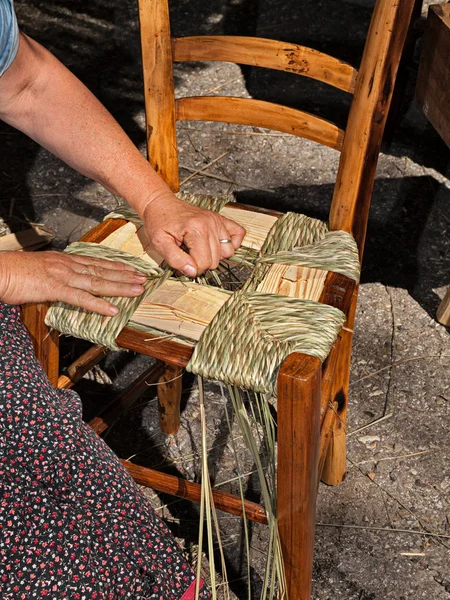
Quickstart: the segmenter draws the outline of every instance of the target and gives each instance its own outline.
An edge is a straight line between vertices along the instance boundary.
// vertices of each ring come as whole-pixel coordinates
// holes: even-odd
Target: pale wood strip
[[[226,205],[220,212],[221,215],[236,222],[246,229],[247,232],[242,244],[245,247],[260,250],[273,224],[277,221],[278,217],[271,215],[235,208],[230,205]]]
[[[229,297],[228,294],[216,288],[208,287],[193,283],[184,283],[177,281],[167,280],[144,300],[133,315],[132,322],[183,336],[198,341],[202,332]]]
[[[311,140],[335,149],[341,150],[344,132],[333,123],[305,112],[273,103],[254,99],[216,96],[180,98],[176,102],[176,115],[178,120],[209,121],[216,121],[261,127],[284,132]]]
[[[131,222],[127,222],[127,223],[111,233],[104,239],[100,241],[100,245],[115,249],[122,250],[123,246],[136,234],[137,228],[135,224]]]
[[[163,261],[162,257],[151,248],[144,226],[137,227],[131,221],[124,225],[106,237],[100,244],[107,247],[120,250],[138,257],[154,266],[160,265]]]
[[[161,175],[174,192],[179,190],[177,147],[172,59],[168,5],[165,0],[139,0],[139,11],[145,104],[147,131],[147,141],[148,159],[157,172]]]
[[[277,263],[272,265],[267,275],[259,285],[257,289],[257,292],[272,293],[302,299],[315,301],[319,301],[323,290],[328,272],[324,270],[292,265],[278,264]]]
[[[48,244],[55,237],[52,231],[41,226],[32,226],[31,228],[17,233],[10,234],[0,237],[0,251],[20,251],[25,250],[29,251],[37,249]]]
[[[274,69],[290,72],[318,80],[350,93],[354,91],[357,72],[351,65],[324,53],[299,45],[268,39],[252,37],[226,36],[193,36],[172,39],[173,57],[174,62],[191,61],[219,61],[230,62]]]

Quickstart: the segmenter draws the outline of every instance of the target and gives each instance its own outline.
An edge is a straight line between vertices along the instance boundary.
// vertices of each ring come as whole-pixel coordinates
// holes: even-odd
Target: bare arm
[[[215,214],[191,207],[177,199],[165,183],[155,172],[110,114],[83,84],[50,53],[36,42],[21,33],[18,53],[13,63],[0,79],[0,118],[22,131],[81,173],[97,181],[113,193],[125,198],[144,219],[151,243],[169,264],[191,276],[208,268],[215,268],[221,258],[229,257],[240,244],[245,232],[239,225]],[[232,244],[220,244],[219,239],[232,239]],[[180,247],[183,243],[191,250],[188,255]]]

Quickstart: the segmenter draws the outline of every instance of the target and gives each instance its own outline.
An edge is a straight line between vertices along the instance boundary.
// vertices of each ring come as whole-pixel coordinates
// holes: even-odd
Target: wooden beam
[[[72,387],[89,371],[108,354],[109,350],[103,346],[93,345],[66,369],[66,372],[58,377],[57,387],[59,388],[68,389]]]
[[[399,62],[408,28],[414,0],[378,1],[375,7],[356,84],[354,96],[349,115],[330,212],[330,229],[347,231],[353,235],[357,243],[362,258],[369,209],[376,167],[386,119],[389,108]]]
[[[122,463],[136,482],[140,485],[151,488],[158,491],[199,503],[201,496],[201,485],[164,473],[137,465],[128,461],[122,460]],[[214,500],[215,508],[237,516],[245,516],[250,520],[263,524],[267,523],[267,519],[265,511],[260,505],[249,501],[245,501],[244,508],[241,499],[228,493],[213,490],[212,494]]]
[[[0,251],[20,251],[25,250],[29,251],[34,250],[49,244],[54,237],[54,234],[51,230],[41,226],[33,226],[30,228],[19,232],[6,235],[0,237]]]
[[[353,93],[357,74],[357,70],[347,63],[319,51],[295,44],[275,40],[252,37],[230,36],[192,36],[172,39],[173,58],[174,62],[191,61],[222,61],[280,70],[315,79],[347,92]]]
[[[143,72],[147,138],[148,159],[153,167],[166,182],[173,191],[178,191],[179,185],[174,92],[170,30],[168,4],[165,0],[139,0],[138,4],[139,8],[140,32]]]

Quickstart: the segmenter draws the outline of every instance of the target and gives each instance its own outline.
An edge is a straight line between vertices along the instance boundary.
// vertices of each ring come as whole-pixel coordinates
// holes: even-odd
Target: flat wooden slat
[[[312,140],[337,150],[341,150],[344,132],[333,123],[305,112],[273,103],[253,99],[216,96],[206,96],[204,97],[192,97],[182,98],[176,101],[176,114],[178,120],[209,121],[215,121],[261,127],[283,132]]]
[[[176,38],[172,40],[173,58],[174,62],[191,61],[222,61],[280,70],[312,78],[333,86],[346,92],[353,93],[357,72],[351,65],[329,55],[300,45],[273,40],[253,37],[227,36],[190,36],[192,37]]]
[[[395,1],[378,1],[375,7],[356,84],[354,96],[349,116],[330,213],[330,230],[346,230],[355,237],[362,258],[369,209],[376,167],[386,119],[389,108],[399,63],[411,16],[414,0],[399,0]]]
[[[139,9],[140,31],[142,57],[147,136],[147,144],[148,158],[151,164],[173,191],[178,191],[179,185],[175,113],[171,42],[168,6],[166,0],[139,0]]]
[[[28,251],[35,250],[50,243],[53,239],[54,235],[52,231],[44,227],[35,225],[30,228],[19,232],[6,235],[0,237],[0,251],[19,251],[26,250]]]
[[[124,349],[132,350],[161,360],[166,363],[185,367],[191,358],[193,351],[193,346],[184,345],[169,339],[164,339],[165,334],[155,335],[125,327],[116,339],[118,346]]]

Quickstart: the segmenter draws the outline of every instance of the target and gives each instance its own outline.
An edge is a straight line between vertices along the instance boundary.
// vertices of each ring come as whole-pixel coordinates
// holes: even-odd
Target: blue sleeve
[[[17,53],[19,38],[19,34],[18,27],[13,5],[13,0],[0,0],[0,77],[6,71],[13,61]]]

